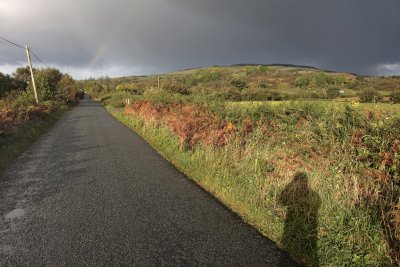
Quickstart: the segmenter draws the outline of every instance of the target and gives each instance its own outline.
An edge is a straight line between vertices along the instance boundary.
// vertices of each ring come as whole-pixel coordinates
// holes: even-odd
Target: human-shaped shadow
[[[320,196],[309,188],[307,174],[298,172],[293,179],[280,194],[279,203],[287,208],[284,230],[281,241],[285,250],[296,256],[303,261],[314,266],[319,266],[318,251],[318,210],[320,206]]]

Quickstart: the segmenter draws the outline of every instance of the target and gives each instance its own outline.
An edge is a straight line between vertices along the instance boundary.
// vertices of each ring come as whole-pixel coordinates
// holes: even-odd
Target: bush
[[[57,98],[65,103],[74,103],[77,99],[77,87],[74,81],[70,75],[66,74],[64,74],[59,82],[58,81],[57,88]]]
[[[191,92],[187,89],[189,88],[182,83],[182,82],[174,80],[171,81],[163,84],[162,89],[166,91],[168,91],[174,94],[175,93],[176,93],[183,95],[187,95]]]
[[[7,96],[9,97],[4,98],[5,105],[3,106],[6,106],[15,112],[18,113],[25,111],[27,107],[28,107],[35,104],[35,99],[33,95],[33,92],[14,92],[11,94]]]
[[[328,99],[332,99],[336,98],[340,96],[340,89],[337,87],[329,87],[326,91],[326,96]]]
[[[14,91],[20,91],[25,90],[26,86],[27,88],[27,83],[23,81],[21,81],[7,74],[4,74],[0,72],[0,97],[6,96],[5,95],[8,93]]]
[[[281,94],[279,92],[266,90],[267,89],[257,88],[246,88],[246,89],[242,91],[242,100],[251,101],[265,101],[282,100],[283,98]]]
[[[398,91],[394,91],[391,96],[390,98],[393,103],[400,103],[400,90],[396,90]]]
[[[300,88],[306,88],[310,85],[311,81],[312,80],[308,77],[298,77],[295,82],[295,85]]]
[[[241,101],[242,99],[242,97],[240,89],[236,88],[224,88],[224,89],[216,91],[213,95],[219,98],[230,101]]]
[[[259,74],[264,73],[268,71],[268,67],[263,65],[260,65],[256,66],[249,66],[245,67],[246,75],[257,74]]]
[[[316,85],[319,87],[325,87],[330,85],[334,85],[335,84],[335,80],[330,76],[327,75],[323,73],[319,73],[315,78]]]
[[[198,84],[199,83],[206,83],[217,80],[220,76],[218,72],[214,71],[210,71],[200,70],[202,71],[198,71],[197,76],[196,74],[195,78]]]
[[[171,103],[182,103],[183,101],[183,96],[177,93],[172,93],[165,90],[163,90],[149,89],[144,92],[143,96],[145,100],[156,106],[160,106],[167,105]]]
[[[199,70],[195,73],[195,74],[187,76],[182,79],[182,83],[186,86],[184,87],[190,87],[195,86],[202,83],[209,83],[217,80],[221,77],[220,76],[219,72],[215,71]]]
[[[380,93],[375,89],[371,87],[365,89],[358,95],[359,97],[360,102],[366,103],[369,102],[380,102],[382,99],[382,97]]]
[[[247,83],[244,80],[240,79],[235,79],[231,81],[231,85],[239,89],[243,89],[247,87]]]
[[[34,75],[38,97],[40,102],[47,101],[58,101],[64,103],[73,103],[76,99],[77,87],[75,82],[72,77],[67,74],[62,74],[58,69],[52,68],[47,68],[45,69],[37,70]],[[33,92],[33,88],[32,85],[29,85],[27,90]]]
[[[96,98],[100,97],[104,92],[105,91],[102,85],[99,83],[93,80],[92,81],[88,81],[86,85],[85,86],[85,91],[89,93],[92,96],[90,97]]]
[[[50,100],[55,98],[55,92],[56,88],[51,86],[49,81],[48,77],[43,74],[39,73],[35,79],[37,93],[38,95],[39,101],[45,101]],[[31,85],[28,87],[31,88]]]
[[[137,86],[136,87],[136,83],[124,83],[117,85],[115,89],[117,91],[135,91]]]

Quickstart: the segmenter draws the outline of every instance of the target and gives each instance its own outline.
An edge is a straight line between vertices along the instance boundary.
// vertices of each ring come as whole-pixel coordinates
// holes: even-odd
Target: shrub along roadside
[[[26,68],[18,68],[12,76],[6,75],[8,83],[1,83],[0,106],[0,169],[3,169],[47,129],[54,123],[69,106],[76,103],[78,96],[78,92],[76,84],[72,77],[67,74],[63,74],[56,68],[34,69],[34,73],[39,103],[37,104],[34,97],[32,85],[28,85],[29,70]]]
[[[368,112],[366,117],[349,108],[337,110],[308,104],[292,103],[282,107],[258,107],[241,113],[236,110],[224,111],[208,103],[232,122],[232,125],[221,123],[222,129],[233,128],[240,133],[222,145],[217,142],[208,142],[209,135],[182,134],[182,129],[194,130],[211,129],[217,140],[221,133],[201,124],[215,124],[214,120],[185,120],[176,115],[182,113],[187,117],[192,113],[197,116],[203,116],[200,110],[189,110],[185,103],[181,112],[175,105],[164,106],[157,98],[152,103],[158,105],[153,109],[147,104],[133,105],[128,117],[115,109],[111,110],[116,117],[142,135],[166,157],[185,173],[213,194],[267,236],[277,242],[299,260],[308,265],[333,265],[377,266],[389,264],[389,245],[395,254],[398,232],[393,224],[399,215],[395,206],[398,200],[398,152],[396,140],[397,133],[392,132],[393,136],[386,135],[397,120],[393,118],[385,125],[379,124],[379,114]],[[318,217],[318,249],[315,243],[298,242],[304,237],[298,234],[299,228],[305,225],[304,220],[295,219],[288,226],[287,219],[288,213],[282,205],[286,201],[280,201],[284,188],[303,177],[308,178],[312,198],[304,198],[299,195],[294,207],[306,199],[309,207],[320,207]],[[312,236],[312,220],[310,218],[309,231]],[[201,141],[195,145],[196,138]]]
[[[55,112],[42,114],[42,116],[33,120],[26,121],[18,126],[18,128],[14,128],[12,131],[8,132],[6,136],[0,137],[0,172],[4,171],[5,168],[11,163],[27,149],[44,133],[53,126],[62,115],[68,110],[68,106],[63,106],[59,107]]]
[[[391,98],[392,103],[396,104],[400,103],[400,90],[398,90],[394,91],[391,95],[390,100]]]

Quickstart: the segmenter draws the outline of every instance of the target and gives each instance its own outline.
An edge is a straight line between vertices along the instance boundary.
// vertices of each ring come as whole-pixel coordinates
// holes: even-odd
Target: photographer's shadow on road
[[[319,266],[318,251],[318,210],[320,206],[320,198],[318,194],[309,188],[307,173],[299,172],[295,174],[293,179],[280,194],[279,201],[281,205],[287,208],[284,230],[281,241],[285,250],[301,259],[307,257],[306,262],[314,266]]]

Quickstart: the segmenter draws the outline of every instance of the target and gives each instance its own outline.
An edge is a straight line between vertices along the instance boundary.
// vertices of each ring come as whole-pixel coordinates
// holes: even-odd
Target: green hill
[[[218,66],[203,68],[195,68],[157,75],[124,77],[108,79],[108,78],[97,80],[107,91],[117,90],[130,91],[140,94],[149,89],[158,87],[158,77],[160,81],[160,88],[175,93],[186,94],[204,93],[232,101],[255,101],[301,99],[331,99],[358,100],[358,95],[371,88],[377,90],[379,101],[388,102],[393,92],[400,89],[400,76],[385,77],[369,76],[359,76],[349,73],[320,70],[312,67],[289,65],[235,65],[222,67]]]

